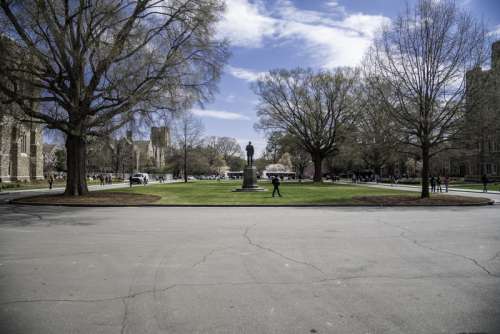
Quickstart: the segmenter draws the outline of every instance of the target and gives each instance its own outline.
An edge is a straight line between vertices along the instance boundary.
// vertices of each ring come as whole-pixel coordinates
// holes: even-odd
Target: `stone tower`
[[[155,167],[160,168],[164,167],[167,150],[170,145],[170,131],[168,127],[152,127],[150,137],[154,155]]]
[[[24,122],[20,122],[9,116],[5,115],[0,115],[0,177],[3,182],[8,182],[38,180],[43,179],[43,154],[42,131],[41,127],[38,123]]]

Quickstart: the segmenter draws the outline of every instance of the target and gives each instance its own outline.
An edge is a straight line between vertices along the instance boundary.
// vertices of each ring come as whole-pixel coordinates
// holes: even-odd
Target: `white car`
[[[133,183],[137,183],[146,185],[149,181],[149,177],[147,173],[137,173],[133,175],[131,181]]]

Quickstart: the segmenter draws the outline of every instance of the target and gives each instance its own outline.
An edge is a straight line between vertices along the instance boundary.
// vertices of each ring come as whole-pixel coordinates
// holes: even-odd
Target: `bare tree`
[[[216,157],[220,156],[227,164],[233,157],[241,157],[242,153],[241,147],[235,138],[227,137],[220,137],[213,136],[206,138],[205,143],[206,146],[213,156]]]
[[[402,134],[406,144],[418,148],[421,152],[422,164],[422,198],[429,197],[429,159],[445,147],[443,144],[456,136],[460,129],[459,125],[464,112],[465,86],[464,76],[467,70],[484,62],[485,48],[485,30],[482,24],[463,11],[452,1],[419,0],[413,8],[409,7],[393,21],[391,25],[383,27],[380,37],[376,38],[367,58],[371,71],[370,82],[384,99],[388,109]],[[384,88],[387,83],[390,87],[388,95]]]
[[[1,34],[7,37],[0,40],[1,55],[0,64],[2,102],[16,104],[23,112],[16,115],[21,119],[25,116],[47,124],[49,128],[58,129],[66,134],[68,175],[65,194],[70,195],[81,195],[88,192],[86,181],[86,142],[89,137],[107,135],[133,119],[153,112],[185,109],[194,102],[209,98],[214,89],[227,55],[227,43],[213,40],[215,22],[223,9],[222,0],[168,0],[162,1],[140,0],[93,0],[71,1],[60,0],[22,1],[0,0]]]
[[[357,123],[357,135],[359,139],[359,147],[362,159],[365,163],[367,168],[372,169],[376,174],[380,175],[382,167],[395,158],[395,154],[400,148],[397,128],[397,124],[388,109],[383,97],[389,95],[387,92],[388,86],[385,87],[386,92],[382,95],[377,92],[384,87],[378,87],[375,89],[369,85],[364,85],[363,89],[359,97],[359,103],[360,113]]]
[[[290,154],[291,163],[299,180],[302,180],[305,170],[310,163],[310,154],[303,149],[298,139],[288,134],[281,137],[279,141],[280,143],[281,150]]]
[[[184,113],[180,118],[177,123],[176,134],[178,144],[182,152],[184,181],[186,184],[188,180],[189,166],[190,152],[194,150],[196,147],[201,145],[202,141],[203,125],[199,119],[194,117],[191,113]]]
[[[279,159],[284,152],[282,142],[282,140],[285,135],[282,131],[272,131],[267,137],[267,142],[264,154],[267,160],[270,160],[273,164],[277,163]]]
[[[348,69],[338,69],[334,72],[326,71],[314,73],[310,70],[300,69],[290,70],[276,70],[272,71],[254,85],[254,91],[260,98],[258,109],[259,122],[255,127],[267,130],[280,130],[295,137],[303,148],[310,154],[314,165],[314,182],[322,182],[322,163],[324,158],[335,153],[344,133],[351,130],[355,117],[355,109],[353,108],[354,96],[353,92],[357,84],[358,72]]]

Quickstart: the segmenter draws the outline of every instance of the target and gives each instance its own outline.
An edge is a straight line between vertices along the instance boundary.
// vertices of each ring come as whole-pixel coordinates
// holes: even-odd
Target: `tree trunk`
[[[421,182],[422,186],[421,193],[421,198],[428,198],[430,197],[429,190],[429,181],[430,163],[429,148],[425,146],[422,146],[422,166],[421,177],[422,181]]]
[[[322,154],[314,153],[316,154],[312,154],[312,158],[314,166],[314,174],[313,181],[316,182],[322,182],[322,165],[323,157],[320,155]]]
[[[67,162],[67,175],[65,195],[70,196],[79,196],[87,194],[88,190],[86,176],[86,142],[82,137],[69,135],[66,140]]]
[[[185,147],[184,150],[184,182],[186,183],[188,182],[187,167],[187,147]]]

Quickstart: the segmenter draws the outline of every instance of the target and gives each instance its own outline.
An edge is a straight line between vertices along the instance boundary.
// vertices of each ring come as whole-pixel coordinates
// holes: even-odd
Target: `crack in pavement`
[[[271,248],[267,247],[265,247],[257,243],[253,242],[251,238],[248,236],[249,232],[252,227],[256,226],[256,224],[254,224],[251,226],[246,227],[243,237],[247,240],[250,245],[260,249],[274,254],[282,258],[298,264],[304,265],[314,269],[315,270],[321,273],[322,275],[327,276],[325,272],[315,265],[310,263],[298,260],[285,255]]]
[[[137,292],[133,293],[123,296],[119,296],[106,298],[94,299],[34,299],[16,300],[5,302],[0,302],[0,306],[11,305],[9,304],[30,303],[58,302],[90,303],[95,303],[122,300],[132,299],[138,296],[149,294],[158,291],[163,292],[178,286],[178,284],[173,284],[161,289],[150,289]]]
[[[215,252],[224,250],[230,248],[228,247],[224,247],[220,248],[215,248],[211,250],[206,254],[202,257],[202,259],[192,265],[192,268],[194,268],[197,266],[202,264],[206,262],[207,258],[215,253]]]
[[[163,292],[176,288],[191,287],[221,287],[225,286],[280,285],[305,285],[329,283],[336,281],[345,281],[369,279],[384,279],[407,280],[430,279],[468,279],[478,277],[474,275],[420,275],[408,276],[386,275],[367,275],[330,277],[309,281],[247,281],[233,282],[229,281],[225,282],[201,283],[176,283],[160,289],[150,289],[137,292],[129,295],[105,298],[97,299],[34,299],[14,300],[0,303],[0,307],[13,304],[34,303],[66,302],[77,303],[95,303],[121,300],[122,301],[134,298],[138,296]],[[494,276],[496,279],[500,276]],[[125,314],[123,319],[126,319]]]
[[[405,232],[403,232],[399,235],[403,238],[412,242],[416,245],[422,248],[423,248],[436,252],[450,255],[464,259],[468,260],[469,261],[486,273],[491,276],[496,277],[500,277],[500,275],[495,274],[490,271],[484,266],[477,261],[476,259],[460,254],[456,253],[446,250],[436,248],[424,245],[417,240],[409,237],[405,235]]]
[[[100,252],[90,251],[88,251],[83,252],[71,253],[63,254],[59,254],[43,256],[34,257],[30,256],[20,257],[2,257],[0,254],[0,260],[3,261],[18,261],[31,260],[50,259],[62,257],[68,257],[84,255],[98,255],[102,254]]]
[[[120,332],[121,334],[125,333],[126,328],[128,320],[128,305],[124,298],[121,299],[124,306],[124,313],[121,324],[121,328]]]
[[[402,230],[400,237],[411,242],[417,246],[424,249],[430,250],[434,252],[450,255],[464,259],[469,261],[488,275],[494,277],[500,277],[500,275],[493,273],[475,259],[471,257],[443,249],[431,247],[423,244],[419,241],[410,237],[405,234],[406,232],[411,233],[415,233],[407,228],[385,222],[386,221],[378,220],[383,224]]]
[[[493,256],[486,261],[489,262],[496,260],[499,256],[500,258],[500,251],[498,252]]]

